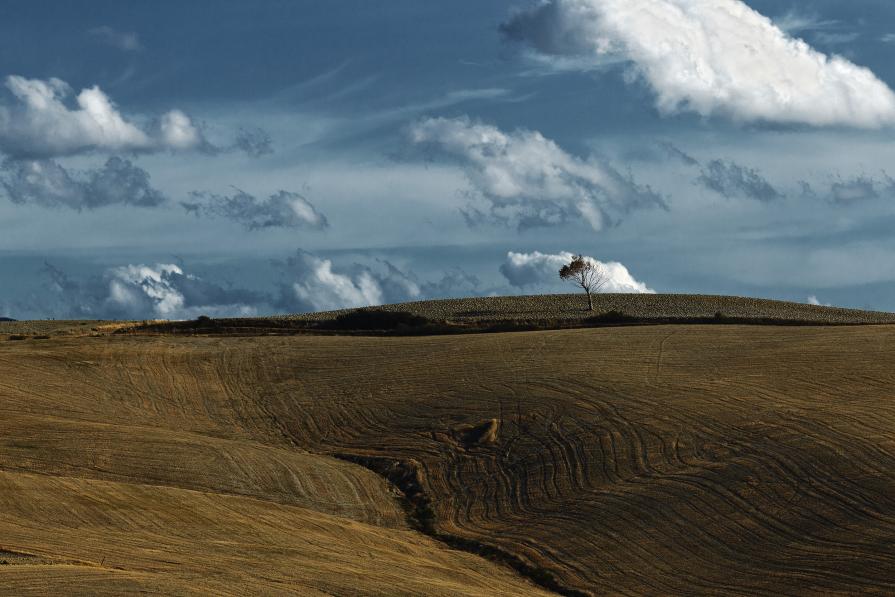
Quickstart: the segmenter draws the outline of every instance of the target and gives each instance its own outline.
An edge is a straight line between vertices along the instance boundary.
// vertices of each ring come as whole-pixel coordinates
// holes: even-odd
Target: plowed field
[[[177,337],[128,335],[0,342],[0,563],[0,592],[11,594],[82,593],[420,595],[532,595],[551,592],[533,582],[570,594],[674,594],[739,595],[895,593],[895,327],[793,327],[676,325],[426,337]]]

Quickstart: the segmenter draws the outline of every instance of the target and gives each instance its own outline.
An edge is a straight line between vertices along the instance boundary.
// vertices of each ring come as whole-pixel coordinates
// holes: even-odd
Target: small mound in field
[[[331,320],[324,323],[321,327],[337,330],[392,330],[404,328],[418,328],[426,325],[430,322],[426,317],[408,312],[379,310],[375,309],[364,309],[344,313]]]
[[[611,310],[588,318],[583,321],[587,324],[595,325],[606,324],[616,324],[637,322],[636,318],[616,310]]]
[[[458,441],[466,447],[471,447],[477,445],[491,444],[496,443],[498,438],[499,424],[498,419],[491,419],[473,426],[466,426],[459,428],[455,431]]]

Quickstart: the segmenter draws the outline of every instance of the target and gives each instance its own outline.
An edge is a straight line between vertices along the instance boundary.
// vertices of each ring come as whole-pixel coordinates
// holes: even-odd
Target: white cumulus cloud
[[[414,123],[409,132],[412,142],[430,146],[453,157],[463,169],[472,186],[486,201],[486,212],[473,207],[465,214],[472,219],[489,219],[522,228],[562,224],[574,220],[583,220],[595,230],[600,230],[620,215],[639,207],[664,206],[664,199],[649,188],[639,185],[607,164],[593,158],[580,158],[570,154],[537,131],[521,130],[505,132],[492,125],[476,122],[466,117],[454,118],[430,118]]]
[[[16,157],[45,158],[97,151],[138,151],[181,150],[201,147],[204,141],[200,132],[184,113],[174,110],[162,116],[155,132],[149,132],[123,116],[111,99],[97,86],[84,89],[75,96],[73,105],[66,100],[74,93],[70,86],[60,79],[52,78],[48,80],[30,79],[14,75],[6,78],[5,85],[16,101],[10,105],[0,105],[0,152]]]
[[[259,308],[263,309],[268,297],[260,293],[221,285],[186,272],[178,265],[170,264],[143,265],[135,264],[109,268],[102,275],[80,280],[70,278],[64,271],[47,263],[43,271],[49,278],[49,294],[40,299],[43,309],[59,317],[123,319],[192,319],[200,315],[215,316],[252,316],[258,313]]]
[[[740,0],[545,0],[532,9],[518,13],[501,27],[507,37],[527,43],[543,55],[591,57],[595,65],[604,64],[608,56],[616,56],[631,62],[637,75],[654,90],[658,109],[665,113],[692,111],[704,116],[725,115],[737,120],[805,124],[815,126],[840,125],[873,128],[895,124],[895,93],[869,70],[842,57],[825,55],[791,35]]]
[[[823,303],[814,295],[812,295],[807,298],[807,304],[817,306],[822,306],[829,307],[833,305],[827,303]]]
[[[523,288],[538,286],[544,288],[560,286],[559,271],[562,266],[568,264],[576,256],[569,252],[561,252],[557,254],[546,254],[536,251],[529,253],[509,252],[504,262],[500,267],[500,271],[512,286]],[[619,262],[602,262],[590,257],[584,257],[589,261],[595,264],[605,273],[607,281],[601,292],[620,293],[652,294],[656,292],[633,277],[627,268]]]
[[[413,271],[404,270],[384,259],[376,259],[368,265],[356,264],[338,267],[332,260],[299,250],[296,254],[279,264],[284,280],[275,304],[280,310],[290,312],[307,312],[380,305],[432,298],[443,298],[451,296],[465,296],[478,293],[479,279],[460,270],[454,270],[443,274],[439,279],[427,281],[418,279]]]
[[[162,116],[160,124],[160,138],[162,145],[174,149],[189,149],[199,146],[203,141],[202,136],[199,130],[192,122],[188,116],[179,110],[173,110]]]
[[[215,316],[249,316],[257,314],[256,302],[260,299],[257,294],[248,291],[227,289],[183,271],[179,266],[171,264],[158,264],[153,266],[143,265],[129,265],[110,269],[105,276],[108,290],[99,311],[118,313],[131,317],[146,317],[149,313],[153,318],[166,319],[191,319],[200,315]]]
[[[318,310],[337,308],[359,307],[382,304],[382,291],[377,281],[368,271],[363,271],[353,278],[347,275],[334,272],[332,262],[327,259],[317,259],[309,264],[310,270],[302,280],[294,282],[292,286],[296,298],[311,305]]]

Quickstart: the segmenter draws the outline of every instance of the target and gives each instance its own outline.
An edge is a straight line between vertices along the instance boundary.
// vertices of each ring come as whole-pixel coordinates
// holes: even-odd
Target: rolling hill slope
[[[737,595],[895,593],[895,426],[895,326],[822,327],[659,325],[653,326],[425,337],[257,337],[128,335],[0,342],[0,561],[0,593],[40,594],[65,588],[85,594],[134,592],[247,594],[539,594],[534,582],[567,594],[676,594]]]
[[[650,321],[683,321],[701,319],[713,319],[720,314],[723,318],[762,321],[787,321],[826,324],[895,323],[895,314],[891,313],[821,306],[773,300],[731,296],[668,294],[624,294],[606,293],[593,295],[594,312],[587,311],[587,298],[581,293],[557,295],[504,296],[434,300],[404,303],[361,309],[416,314],[434,321],[450,321],[458,323],[470,323],[488,321],[529,321],[533,320],[570,321],[583,320],[600,313],[613,312],[624,314],[634,319]],[[288,316],[284,318],[298,321],[326,321],[353,310],[341,310]]]

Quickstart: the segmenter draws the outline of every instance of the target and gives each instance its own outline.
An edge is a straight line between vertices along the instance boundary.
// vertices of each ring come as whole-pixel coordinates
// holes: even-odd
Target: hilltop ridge
[[[567,294],[504,296],[444,299],[408,302],[356,309],[347,309],[274,317],[310,321],[330,320],[349,312],[361,310],[376,310],[411,313],[433,320],[468,322],[545,319],[568,320],[582,320],[612,311],[639,320],[685,320],[717,318],[719,314],[724,318],[798,322],[855,324],[862,323],[895,323],[895,313],[823,306],[768,299],[717,295],[667,294],[627,294],[607,293],[594,295],[594,311],[588,311],[586,296],[580,294]]]

